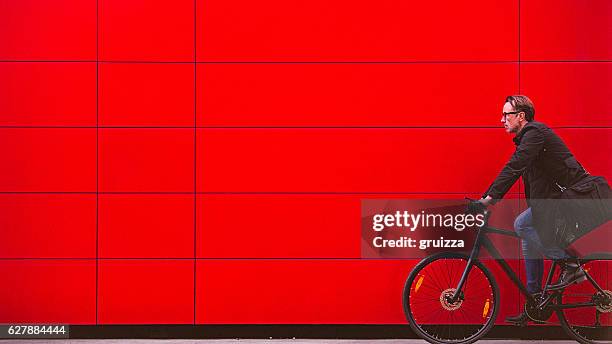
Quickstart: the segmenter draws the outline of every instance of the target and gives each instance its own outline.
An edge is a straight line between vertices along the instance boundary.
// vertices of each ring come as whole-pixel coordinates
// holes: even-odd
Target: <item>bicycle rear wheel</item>
[[[557,304],[562,305],[567,305],[594,302],[595,306],[572,308],[568,308],[557,310],[557,315],[562,326],[568,335],[577,341],[584,344],[603,343],[612,343],[612,294],[609,282],[608,274],[612,269],[612,261],[600,260],[591,260],[582,266],[605,292],[601,292],[588,280],[578,284],[567,287],[557,298]]]
[[[404,311],[411,327],[417,335],[431,343],[440,344],[454,343],[459,344],[466,344],[471,343],[479,339],[487,333],[493,325],[499,306],[499,289],[495,281],[490,273],[481,262],[475,261],[461,292],[459,300],[452,302],[449,298],[455,291],[461,277],[467,265],[468,256],[462,254],[443,252],[424,259],[413,269],[406,281],[403,293],[403,301]]]

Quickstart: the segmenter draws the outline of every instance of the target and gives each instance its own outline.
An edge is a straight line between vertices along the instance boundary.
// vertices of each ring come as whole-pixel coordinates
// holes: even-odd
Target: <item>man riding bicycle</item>
[[[475,211],[481,210],[501,199],[522,175],[525,186],[525,194],[529,207],[516,218],[513,229],[522,237],[522,250],[525,262],[527,289],[532,295],[541,292],[544,267],[542,253],[551,259],[564,260],[572,257],[566,251],[555,245],[554,231],[548,219],[550,215],[545,204],[551,204],[540,200],[559,198],[563,188],[571,186],[589,175],[578,162],[560,137],[544,124],[534,121],[535,109],[530,99],[522,95],[507,96],[503,107],[501,121],[507,133],[515,133],[513,140],[516,146],[516,150],[481,199],[469,205]],[[561,288],[585,279],[584,271],[575,263],[565,261],[559,280],[551,288]],[[524,312],[516,316],[509,317],[505,320],[514,323],[524,323],[529,319]]]

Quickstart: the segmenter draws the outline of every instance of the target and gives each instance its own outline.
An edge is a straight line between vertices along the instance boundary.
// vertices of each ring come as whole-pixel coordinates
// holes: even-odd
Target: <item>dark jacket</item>
[[[569,187],[589,175],[576,159],[559,136],[543,123],[533,121],[526,124],[513,140],[517,147],[514,153],[485,194],[497,200],[502,198],[521,175],[525,185],[525,194],[532,209],[534,225],[544,245],[549,246],[555,239],[551,237],[553,232],[546,218],[550,216],[550,209],[546,209],[551,202],[542,202],[541,200],[558,198],[561,194],[561,187]]]

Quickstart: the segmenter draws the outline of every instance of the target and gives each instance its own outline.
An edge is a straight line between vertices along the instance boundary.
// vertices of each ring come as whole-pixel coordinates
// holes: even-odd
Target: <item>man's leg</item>
[[[564,250],[555,246],[549,246],[545,247],[542,243],[537,232],[533,226],[531,207],[529,208],[519,215],[515,221],[515,231],[522,237],[523,252],[525,263],[527,279],[527,290],[531,293],[538,293],[541,289],[541,282],[543,275],[543,262],[540,253],[542,253],[549,258],[555,260],[561,260],[562,271],[559,280],[554,284],[550,286],[553,289],[559,289],[573,283],[578,283],[586,279],[584,271],[574,262],[568,262],[567,260],[572,257]]]
[[[544,268],[544,264],[541,252],[541,245],[533,224],[531,208],[528,208],[517,217],[514,223],[514,228],[517,233],[522,239],[521,243],[523,256],[525,261],[526,279],[527,280],[526,287],[529,293],[533,294],[541,292],[541,287]],[[507,317],[505,321],[523,326],[526,325],[529,320],[528,316],[523,311],[517,315]]]
[[[561,268],[561,273],[557,282],[548,286],[550,290],[560,289],[574,283],[579,283],[586,280],[586,275],[576,262],[571,261],[572,256],[568,254],[565,250],[555,246],[544,247],[542,244],[536,231],[531,226],[531,229],[524,229],[520,234],[523,239],[523,245],[527,244],[529,248],[526,251],[524,246],[524,252],[527,277],[527,288],[530,293],[534,293],[535,287],[530,286],[530,283],[533,283],[533,278],[537,279],[538,287],[538,292],[541,287],[541,282],[543,275],[543,261],[541,258],[537,264],[534,260],[530,259],[531,250],[541,252],[547,257],[554,260],[559,261]]]
[[[541,247],[539,238],[533,226],[532,215],[531,208],[528,208],[517,217],[514,223],[514,228],[517,233],[522,239],[522,251],[525,261],[526,278],[527,282],[526,287],[529,292],[533,294],[541,291],[541,286],[544,269],[544,263],[540,252]]]

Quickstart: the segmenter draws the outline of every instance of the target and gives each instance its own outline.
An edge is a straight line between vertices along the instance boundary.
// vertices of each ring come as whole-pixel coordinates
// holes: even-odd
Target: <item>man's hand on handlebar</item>
[[[470,200],[470,201],[467,206],[466,213],[473,214],[479,214],[484,213],[487,208],[488,205],[492,204],[493,199],[489,196],[486,197],[479,200]]]
[[[470,201],[467,206],[466,213],[471,214],[479,214],[484,213],[485,209],[486,211],[486,206],[481,202],[477,200],[473,201]]]

